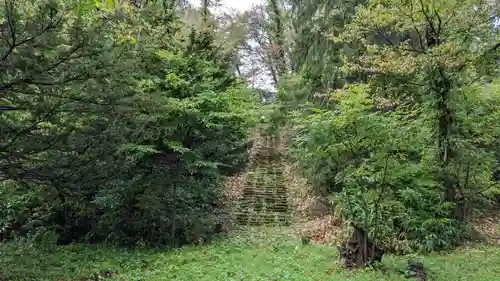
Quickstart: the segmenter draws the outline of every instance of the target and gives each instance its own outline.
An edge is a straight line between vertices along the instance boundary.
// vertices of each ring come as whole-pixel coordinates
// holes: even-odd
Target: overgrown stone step
[[[267,191],[277,191],[275,190],[283,191],[287,191],[286,187],[281,186],[277,186],[269,182],[249,182],[250,186],[253,186],[247,188],[248,190]]]
[[[256,163],[260,164],[264,163],[268,163],[272,161],[276,161],[280,160],[280,156],[277,154],[263,154],[257,153],[256,156],[257,158]]]
[[[287,203],[287,202],[272,203],[264,202],[257,202],[253,201],[255,202],[243,202],[243,204],[239,205],[243,208],[249,208],[247,209],[257,208],[266,208],[264,209],[276,208],[281,210],[288,211],[289,207]]]
[[[263,197],[287,197],[287,193],[286,190],[282,191],[278,190],[272,191],[265,191],[245,190],[243,194],[243,196],[248,197],[254,196]]]
[[[258,148],[255,161],[251,167],[252,171],[248,175],[246,183],[246,187],[243,191],[243,196],[235,206],[235,213],[238,224],[249,225],[271,224],[278,225],[285,225],[290,223],[292,216],[289,205],[287,188],[284,182],[284,175],[281,160],[281,154],[276,148],[277,143],[275,137],[264,137],[262,145]]]
[[[267,219],[289,217],[291,216],[291,212],[269,212],[263,213],[257,212],[250,210],[246,210],[242,211],[233,213],[238,217],[238,216],[255,217],[259,217]]]
[[[289,211],[289,205],[285,202],[281,202],[272,204],[265,202],[257,202],[241,201],[237,209],[241,212],[246,212],[252,210],[252,211],[256,211],[260,213],[264,213],[268,211],[285,213]]]
[[[247,203],[245,204],[251,203],[255,203],[276,204],[274,205],[279,204],[288,205],[288,198],[286,197],[246,197],[242,199],[241,198],[240,203]]]
[[[262,187],[246,188],[245,187],[244,191],[251,192],[263,193],[268,192],[282,192],[286,193],[287,191],[287,189],[282,187],[268,186],[260,186]]]
[[[262,193],[277,192],[282,192],[286,193],[288,189],[284,188],[271,186],[265,186],[263,187],[258,187],[250,188],[248,187],[244,189],[244,192]]]
[[[263,161],[258,164],[260,165],[255,166],[253,172],[259,172],[267,174],[279,173],[281,174],[283,173],[282,170],[281,164],[276,164],[275,161]]]
[[[243,197],[240,201],[241,202],[259,202],[276,203],[280,203],[287,204],[288,202],[288,197],[285,195],[274,195],[268,196],[270,195],[263,195],[256,194],[252,195],[248,195]]]
[[[248,225],[269,224],[289,224],[291,221],[291,216],[284,217],[286,216],[278,217],[266,218],[259,216],[250,216],[246,217],[241,217],[238,219],[238,223],[241,224]]]
[[[283,176],[279,175],[270,175],[259,173],[255,174],[250,177],[248,182],[251,183],[264,184],[272,182],[272,183],[279,184],[284,184],[282,181]]]
[[[285,205],[279,205],[259,204],[248,204],[246,205],[242,205],[239,209],[240,212],[250,212],[250,211],[262,213],[271,212],[277,212],[284,213],[289,212],[289,206]]]
[[[252,187],[246,187],[249,189],[260,191],[279,190],[286,191],[287,189],[286,187],[282,186],[278,186],[272,183],[268,182],[263,182],[259,184],[259,182],[255,182],[255,185]]]
[[[264,221],[257,219],[254,220],[250,220],[243,224],[242,222],[242,225],[253,226],[260,226],[264,225],[275,226],[286,226],[290,225],[290,219],[285,219],[269,221]]]
[[[290,206],[289,205],[286,198],[279,200],[254,200],[244,199],[239,202],[238,206],[241,208],[245,208],[260,207],[262,206],[267,207],[272,207],[287,208]]]
[[[282,191],[286,191],[288,190],[284,187],[280,187],[270,183],[268,183],[261,185],[257,185],[245,188],[247,190],[266,191],[275,191],[277,190]]]
[[[281,198],[243,198],[239,203],[243,205],[254,205],[258,204],[275,205],[279,205],[288,206],[288,198],[283,197]]]
[[[239,224],[253,225],[260,224],[273,224],[278,223],[285,224],[289,224],[291,220],[291,214],[277,213],[257,214],[248,212],[250,213],[242,213],[236,214],[236,218]]]
[[[286,226],[290,225],[290,220],[282,220],[268,221],[264,221],[257,219],[255,220],[250,220],[243,222],[238,223],[241,225],[250,226],[260,226],[264,225],[269,226]]]
[[[265,152],[257,152],[256,155],[256,161],[261,162],[263,162],[271,160],[279,160],[280,156],[277,151],[269,151]]]
[[[259,206],[280,207],[284,207],[288,208],[290,206],[289,205],[286,198],[282,200],[245,200],[241,200],[239,206],[243,207],[247,208],[246,207],[250,208],[255,206]]]
[[[289,206],[287,198],[272,199],[266,198],[256,198],[258,199],[252,198],[244,198],[237,203],[238,206],[242,208],[249,208],[253,206],[262,206],[260,205],[267,206],[279,206],[288,207]]]
[[[261,161],[258,165],[254,167],[254,171],[259,172],[269,173],[273,171],[278,171],[282,168],[280,162],[268,159],[265,161]],[[258,160],[263,160],[261,159],[255,159]]]
[[[262,180],[260,181],[267,179],[272,179],[270,178],[277,180],[282,178],[282,175],[277,174],[268,172],[260,172],[253,174],[254,178],[253,177],[254,182],[256,180]]]
[[[286,190],[282,189],[277,189],[271,190],[273,189],[261,190],[254,190],[250,189],[245,191],[243,191],[243,196],[251,196],[255,195],[262,196],[266,196],[270,197],[281,196],[287,197],[288,192]]]
[[[273,188],[277,186],[276,184],[278,184],[282,186],[284,186],[284,183],[280,183],[281,179],[281,177],[265,177],[267,178],[262,178],[256,179],[250,178],[248,181],[248,183],[254,185],[251,187],[256,188]]]
[[[279,202],[288,202],[288,197],[284,194],[246,194],[248,195],[244,195],[242,199],[240,199],[240,201],[245,202],[249,202],[253,201],[258,202],[268,202],[272,203]]]
[[[276,175],[278,176],[283,174],[282,170],[281,172],[281,167],[277,166],[274,166],[274,168],[272,163],[260,163],[260,165],[254,167],[253,175],[257,174],[260,176],[264,176],[262,175],[268,176],[272,176]]]
[[[267,212],[286,213],[290,210],[289,209],[288,206],[282,207],[284,206],[253,206],[252,208],[248,208],[254,211],[260,212],[262,213]]]
[[[277,186],[275,182],[280,180],[278,179],[273,178],[269,178],[267,179],[251,180],[248,182],[257,188],[276,188]],[[277,185],[283,187],[285,187],[282,185]]]
[[[288,193],[286,189],[273,189],[270,188],[266,189],[256,189],[258,190],[252,189],[247,189],[243,190],[243,196],[250,196],[248,197],[255,195],[261,196],[276,197],[287,197]]]

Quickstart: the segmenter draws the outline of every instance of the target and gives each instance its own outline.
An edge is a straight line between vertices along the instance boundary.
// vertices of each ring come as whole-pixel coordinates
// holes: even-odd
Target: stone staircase
[[[291,221],[291,211],[289,206],[287,189],[284,183],[284,177],[279,153],[274,146],[275,140],[270,137],[265,137],[262,146],[258,148],[254,162],[244,187],[242,199],[235,203],[235,215],[237,224],[255,226],[259,225],[280,226],[289,225]]]

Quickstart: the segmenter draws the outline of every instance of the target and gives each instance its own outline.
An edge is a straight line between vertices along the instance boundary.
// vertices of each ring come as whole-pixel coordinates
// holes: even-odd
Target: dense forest
[[[308,184],[311,195],[327,198],[347,235],[337,247],[346,266],[366,267],[386,253],[397,255],[451,250],[478,238],[471,222],[478,217],[498,213],[500,202],[500,1],[496,0],[269,0],[246,11],[217,11],[218,1],[205,0],[194,4],[187,1],[109,0],[4,0],[0,6],[0,245],[7,247],[22,240],[37,245],[95,245],[160,248],[167,250],[188,244],[200,245],[232,232],[234,216],[224,183],[247,169],[256,132],[271,135],[287,146],[285,158]],[[36,280],[1,271],[7,280]]]
[[[230,69],[231,52],[221,53],[215,42],[216,33],[208,23],[198,29],[186,27],[176,14],[177,8],[152,6],[144,8],[111,2],[100,5],[83,1],[7,1],[4,10],[2,57],[2,104],[17,109],[2,112],[1,121],[2,233],[4,238],[31,233],[56,235],[59,243],[78,241],[105,241],[130,244],[160,244],[193,242],[221,229],[223,203],[220,180],[244,162],[249,130],[258,99]]]
[[[291,22],[301,27],[314,26],[313,31],[298,29],[300,35],[292,47],[291,61],[298,74],[284,80],[278,95],[280,111],[294,116],[290,124],[295,132],[292,142],[293,152],[311,181],[322,192],[334,194],[343,219],[368,231],[390,250],[417,249],[431,251],[455,246],[469,237],[468,218],[498,202],[499,158],[499,134],[498,125],[500,115],[499,64],[500,44],[497,14],[500,4],[494,1],[416,1],[404,0],[333,3],[336,1],[315,1],[314,5],[302,2],[292,4]],[[306,48],[298,47],[312,41],[318,42]],[[306,25],[302,22],[312,18],[313,22]],[[325,66],[317,61],[328,62]]]

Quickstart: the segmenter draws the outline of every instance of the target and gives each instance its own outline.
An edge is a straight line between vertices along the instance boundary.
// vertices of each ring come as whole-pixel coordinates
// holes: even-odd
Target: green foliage
[[[499,190],[498,177],[499,133],[496,124],[500,121],[498,114],[498,28],[494,27],[494,17],[498,15],[498,3],[479,1],[444,1],[384,0],[367,2],[331,1],[329,5],[304,1],[292,1],[294,19],[297,23],[305,20],[304,15],[314,13],[318,16],[309,21],[316,22],[323,36],[311,36],[322,42],[330,42],[330,54],[323,45],[321,51],[309,52],[307,56],[317,58],[313,64],[298,60],[301,79],[289,78],[283,81],[278,95],[281,108],[274,113],[282,115],[283,124],[294,126],[292,157],[302,169],[303,173],[316,190],[328,190],[334,195],[339,212],[344,218],[345,225],[354,224],[368,230],[371,237],[388,249],[404,252],[413,249],[429,251],[452,247],[467,237],[469,218],[492,206]],[[315,88],[329,79],[336,81],[343,79],[352,83],[336,85],[331,93],[316,93]],[[350,11],[343,16],[334,13],[330,19],[324,14],[342,2],[349,2],[343,8]],[[304,35],[296,39],[295,52],[302,54],[308,49],[302,44],[312,39]],[[336,69],[335,73],[322,70],[320,74],[329,73],[326,80],[318,81],[318,74],[312,75],[311,69],[329,69]],[[323,26],[330,20],[339,22],[338,28],[325,31]]]
[[[315,89],[323,90],[341,87],[347,81],[353,79],[346,76],[342,68],[344,63],[342,59],[343,55],[341,51],[346,50],[351,52],[356,49],[355,44],[344,44],[330,40],[327,34],[333,34],[337,35],[344,31],[344,27],[352,20],[356,7],[368,1],[338,0],[322,0],[316,1],[290,0],[291,9],[289,17],[291,25],[295,34],[291,55],[293,68],[296,72],[301,74]]]
[[[302,245],[300,239],[267,229],[256,229],[251,232],[239,233],[227,239],[209,245],[183,248],[178,250],[167,252],[141,248],[125,249],[92,246],[77,244],[51,249],[36,247],[26,242],[11,243],[0,245],[0,277],[13,280],[64,280],[89,278],[98,275],[105,280],[107,275],[113,275],[108,280],[208,280],[206,281],[235,279],[254,280],[329,280],[335,281],[346,280],[368,281],[381,280],[408,280],[399,271],[404,269],[408,257],[385,256],[380,271],[364,270],[355,272],[343,270],[336,261],[340,259],[331,246],[313,244]],[[475,248],[457,251],[444,255],[436,255],[409,257],[423,261],[429,272],[429,280],[467,280],[490,281],[497,280],[500,251],[494,248]]]
[[[429,132],[421,129],[426,127],[422,120],[410,120],[401,112],[371,111],[374,105],[368,95],[366,85],[359,85],[331,93],[331,97],[337,104],[336,111],[316,109],[316,113],[302,117],[296,120],[298,134],[294,141],[295,146],[293,154],[302,161],[305,174],[317,188],[326,185],[328,190],[336,194],[337,208],[347,225],[350,222],[369,230],[371,237],[376,237],[385,247],[400,251],[406,251],[411,247],[419,247],[428,250],[444,247],[453,241],[459,241],[458,233],[450,233],[451,238],[442,236],[451,226],[446,224],[445,210],[449,207],[441,201],[439,183],[433,179],[433,162],[426,147],[430,143]],[[409,240],[412,244],[406,245]]]
[[[331,102],[336,104],[334,111],[314,107],[311,114],[295,114],[296,118],[290,123],[294,125],[294,133],[292,154],[313,186],[318,190],[326,189],[334,193],[338,210],[347,226],[350,222],[369,230],[371,236],[388,249],[404,252],[414,249],[430,251],[454,246],[465,238],[466,229],[448,216],[454,205],[444,201],[441,183],[435,178],[438,171],[434,156],[435,152],[432,135],[432,118],[426,118],[426,108],[410,112],[406,110],[387,111],[377,110],[377,105],[368,94],[370,90],[368,85],[360,84],[330,93]],[[496,92],[497,86],[489,85],[485,87],[474,87],[466,90],[468,102],[458,101],[462,108],[456,111],[464,117],[461,127],[462,133],[456,139],[462,143],[461,156],[456,158],[453,165],[459,175],[470,208],[480,208],[491,198],[487,193],[498,193],[492,178],[492,171],[496,164],[494,151],[488,150],[481,139],[493,135],[498,136],[496,126],[485,125],[492,120],[499,120],[495,110],[497,102],[490,99]],[[423,116],[418,119],[410,116]],[[477,149],[479,144],[483,149]],[[481,131],[470,132],[477,129]]]
[[[149,55],[148,71],[137,83],[142,86],[137,102],[148,104],[147,111],[138,116],[139,123],[132,124],[141,134],[134,133],[133,143],[124,146],[137,159],[136,176],[132,181],[126,181],[102,190],[100,199],[105,205],[104,214],[94,235],[113,241],[131,243],[136,241],[161,245],[170,243],[173,233],[178,243],[201,241],[217,231],[217,225],[222,225],[227,216],[223,216],[222,174],[229,175],[246,161],[247,137],[254,118],[252,112],[257,101],[252,97],[253,93],[246,90],[236,83],[235,77],[224,66],[224,61],[220,60],[206,35],[192,31],[186,44],[163,49]],[[105,204],[111,200],[112,204]]]
[[[2,192],[1,212],[6,215],[1,224],[4,238],[45,229],[47,233],[57,233],[60,243],[104,240],[119,244],[149,244],[160,245],[198,242],[221,230],[225,212],[222,184],[224,177],[236,172],[245,163],[250,130],[256,121],[258,96],[239,82],[229,66],[230,58],[214,44],[214,33],[207,29],[196,30],[185,25],[174,12],[156,3],[140,9],[126,3],[85,1],[9,1],[2,4],[5,33],[0,50],[3,57],[0,78],[0,103],[20,107],[21,111],[1,112],[0,180],[5,188]]]

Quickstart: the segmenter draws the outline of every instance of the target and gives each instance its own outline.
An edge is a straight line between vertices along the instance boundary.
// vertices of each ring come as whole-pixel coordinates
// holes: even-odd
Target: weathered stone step
[[[239,203],[240,206],[250,206],[259,205],[276,206],[280,205],[284,206],[288,206],[289,204],[287,203],[289,203],[287,198],[281,198],[283,199],[273,200],[265,200],[259,199],[261,200],[243,199],[237,203]]]
[[[245,201],[251,201],[249,200],[256,201],[264,201],[275,202],[281,200],[282,200],[285,202],[287,202],[287,198],[288,198],[286,194],[273,194],[269,195],[261,194],[248,194],[244,196],[243,196],[242,200]]]
[[[242,225],[289,225],[291,221],[291,216],[283,217],[267,218],[256,216],[252,217],[241,217],[238,219],[238,223]]]
[[[289,212],[289,210],[288,206],[261,206],[261,211],[272,212],[281,213],[285,213]],[[258,210],[259,208],[256,206],[253,207],[254,210]]]
[[[283,167],[281,161],[283,155],[277,148],[277,138],[269,136],[263,136],[262,142],[255,155],[256,159],[251,168],[254,169],[248,175],[246,183],[246,187],[243,191],[243,197],[236,203],[234,211],[238,224],[249,225],[260,225],[264,224],[285,225],[290,223],[292,218],[288,196],[288,191],[284,179]]]
[[[264,192],[252,191],[251,190],[243,193],[243,196],[246,197],[252,197],[256,196],[261,197],[273,197],[271,198],[280,197],[287,197],[287,192],[279,191],[268,191]]]
[[[248,181],[249,184],[255,188],[274,188],[281,187],[285,188],[287,187],[283,184],[279,182],[282,182],[278,179],[274,179],[270,178],[272,179],[268,179],[252,180]]]
[[[288,199],[286,198],[279,198],[275,199],[271,198],[244,198],[238,202],[241,205],[253,205],[257,204],[272,205],[289,205]]]
[[[283,168],[281,163],[276,163],[276,161],[272,161],[269,159],[262,161],[258,162],[257,161],[255,166],[253,166],[253,170],[249,173],[256,174],[254,173],[271,174],[275,173],[278,175],[282,175],[283,173]]]
[[[262,204],[250,203],[248,204],[242,204],[239,209],[243,212],[250,210],[262,210],[264,209],[269,211],[270,210],[277,210],[277,212],[289,211],[289,206],[286,204],[275,204],[269,205],[271,204]]]
[[[288,192],[285,190],[248,190],[243,192],[243,196],[246,197],[251,197],[255,195],[257,196],[272,197],[272,198],[277,197],[286,197],[288,196]]]
[[[288,205],[278,205],[258,204],[242,204],[242,205],[235,209],[240,211],[238,212],[255,212],[264,213],[268,211],[275,212],[280,212],[280,213],[284,212],[288,212],[290,208]]]
[[[243,196],[242,200],[250,200],[263,201],[270,200],[268,201],[284,200],[286,201],[288,197],[287,194],[247,194]]]
[[[287,198],[287,193],[248,193],[243,195],[244,198]]]
[[[288,198],[286,197],[245,197],[241,199],[240,202],[245,203],[257,203],[276,204],[288,204]]]
[[[263,212],[256,212],[252,210],[248,209],[244,209],[246,210],[237,211],[233,213],[237,216],[241,215],[250,216],[254,216],[264,218],[286,217],[288,217],[292,214],[291,213],[290,211],[284,212],[270,212],[272,211],[261,213]]]
[[[261,204],[273,206],[278,205],[282,205],[286,206],[290,205],[287,203],[289,203],[287,198],[272,199],[264,198],[266,199],[258,198],[259,199],[253,198],[243,198],[239,203],[246,205],[261,205]]]
[[[258,191],[265,192],[272,192],[270,191],[276,192],[274,191],[283,192],[287,192],[287,189],[284,187],[277,187],[271,184],[267,183],[265,184],[252,184],[248,187],[243,190],[248,190],[252,192],[260,192]]]
[[[273,164],[273,162],[261,161],[263,162],[259,162],[257,166],[254,166],[253,171],[251,171],[252,174],[261,173],[259,174],[274,175],[279,175],[277,176],[283,175],[283,173],[281,165]]]
[[[245,188],[245,190],[258,191],[280,191],[285,192],[288,190],[284,187],[282,187],[266,184],[264,185],[259,185],[252,187],[254,188],[249,187]]]
[[[269,225],[274,226],[286,226],[290,225],[290,220],[286,220],[268,221],[254,220],[250,220],[245,223],[242,225],[253,226]]]
[[[246,213],[242,213],[236,214],[236,217],[238,221],[251,220],[258,221],[256,220],[267,221],[286,220],[291,219],[291,214],[289,213],[284,213],[278,212],[280,213],[272,214],[271,213],[265,214]]]

